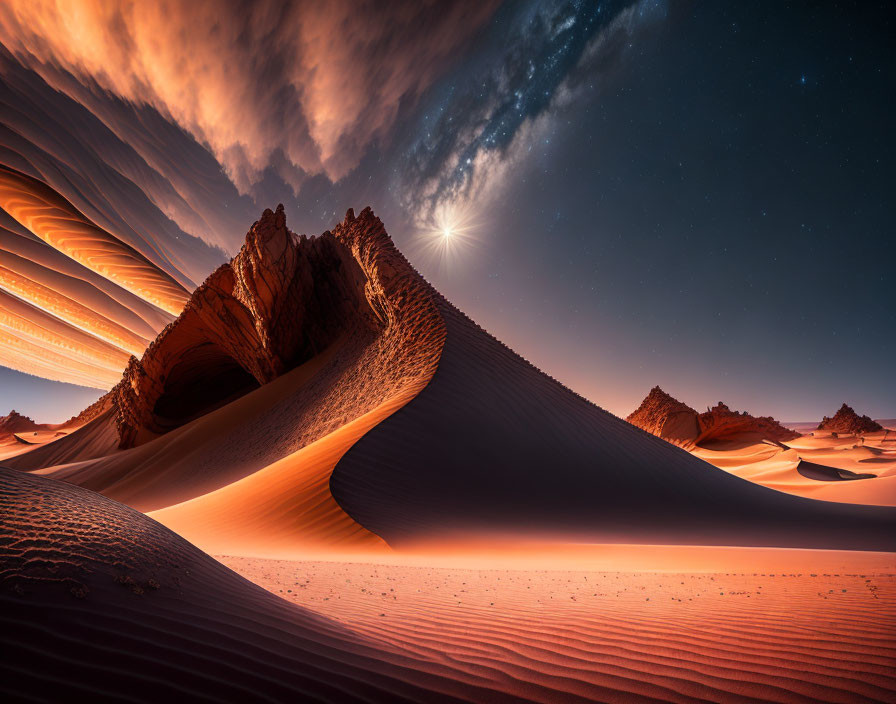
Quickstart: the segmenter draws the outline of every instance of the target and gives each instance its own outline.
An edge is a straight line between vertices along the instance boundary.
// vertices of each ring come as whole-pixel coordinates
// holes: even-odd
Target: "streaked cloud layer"
[[[323,174],[335,182],[356,166],[369,143],[386,139],[401,110],[415,102],[491,14],[496,3],[405,2],[388,4],[344,0],[298,3],[264,2],[101,2],[94,0],[13,0],[0,5],[0,41],[24,63],[54,83],[56,67],[134,103],[151,105],[209,146],[239,189],[245,191],[257,180],[276,154],[285,158],[280,175],[297,188],[308,175]]]

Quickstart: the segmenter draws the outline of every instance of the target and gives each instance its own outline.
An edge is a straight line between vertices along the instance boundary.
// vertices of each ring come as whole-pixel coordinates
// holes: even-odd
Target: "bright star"
[[[476,238],[474,233],[477,228],[471,208],[452,203],[441,203],[423,221],[415,244],[420,256],[434,261],[441,266],[447,265],[461,256],[463,252],[474,245]]]

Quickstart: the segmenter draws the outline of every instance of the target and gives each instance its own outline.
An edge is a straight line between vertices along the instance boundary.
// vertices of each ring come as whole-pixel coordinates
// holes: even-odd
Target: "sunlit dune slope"
[[[780,444],[764,442],[741,442],[719,443],[710,447],[694,449],[695,454],[718,467],[738,476],[787,493],[828,501],[889,506],[896,506],[896,432],[883,430],[859,435],[835,435],[821,431]],[[821,468],[807,472],[807,467]]]
[[[443,299],[439,305],[448,332],[438,369],[431,382],[415,399],[367,433],[338,463],[330,483],[336,500],[357,521],[394,545],[437,534],[506,531],[560,536],[592,542],[626,542],[792,546],[889,550],[896,548],[896,509],[819,502],[786,495],[728,474],[598,408],[549,378],[475,325]]]
[[[0,690],[11,699],[167,701],[225,700],[380,701],[507,700],[489,690],[487,677],[476,677],[477,682],[454,682],[440,674],[450,669],[411,650],[399,649],[382,640],[360,636],[334,621],[285,602],[240,577],[159,524],[128,507],[79,487],[0,468],[0,505],[6,537],[0,544],[0,638],[5,656],[0,661]]]
[[[130,246],[95,225],[66,200],[46,184],[6,166],[0,166],[0,207],[39,238],[91,270],[100,274],[166,311],[178,314],[188,298],[188,292],[172,277]]]

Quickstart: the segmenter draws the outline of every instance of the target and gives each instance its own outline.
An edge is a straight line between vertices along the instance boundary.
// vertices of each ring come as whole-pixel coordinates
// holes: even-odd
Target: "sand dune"
[[[384,541],[358,524],[342,510],[330,493],[329,482],[332,471],[339,459],[362,435],[413,397],[413,393],[407,393],[393,398],[379,407],[279,461],[227,486],[196,498],[149,514],[156,520],[182,535],[207,552],[229,551],[244,555],[274,555],[280,557],[317,551],[336,552],[367,552],[387,549]]]
[[[803,702],[890,701],[896,691],[896,605],[892,555],[803,551],[710,551],[678,548],[661,563],[697,567],[697,571],[595,569],[606,561],[560,563],[526,567],[508,557],[472,567],[443,566],[439,556],[363,558],[353,562],[297,562],[221,557],[248,582],[148,517],[88,490],[0,467],[0,504],[7,528],[28,539],[0,543],[0,642],[4,646],[0,691],[13,699],[89,698],[94,701],[226,700],[543,702],[624,701]],[[655,568],[657,561],[642,547],[639,559]],[[802,572],[814,566],[825,574]]]
[[[337,464],[330,484],[337,501],[354,519],[395,546],[430,535],[478,532],[537,533],[593,542],[654,542],[696,544],[764,545],[891,550],[896,546],[896,512],[889,508],[827,503],[789,496],[725,473],[688,453],[601,410],[558,384],[491,337],[444,300],[439,303],[448,334],[437,371],[429,385],[411,402],[368,432]]]
[[[344,330],[338,339],[303,364],[242,397],[162,435],[119,453],[103,446],[110,430],[114,433],[111,416],[87,425],[54,447],[50,446],[9,461],[17,469],[33,470],[93,489],[145,511],[162,509],[216,491],[283,460],[282,468],[312,455],[330,462],[320,479],[325,487],[332,465],[358,435],[418,393],[434,374],[445,331],[428,288],[391,244],[378,219],[368,210],[356,217],[352,214],[333,234],[345,241],[367,277],[359,286],[380,321],[376,326],[362,325],[359,317],[343,318]],[[273,468],[258,479],[227,489],[236,517],[252,503],[243,491],[263,490],[269,478],[281,475]],[[278,499],[302,504],[308,487],[303,479]],[[255,526],[256,544],[269,539],[261,526]],[[329,441],[300,456],[295,453],[325,438]],[[287,330],[294,335],[303,332],[289,319]],[[315,321],[309,315],[303,321],[308,330],[314,330]],[[278,519],[271,515],[269,529],[276,533]],[[293,529],[296,540],[303,532]]]
[[[241,578],[170,531],[133,510],[81,488],[0,468],[0,506],[10,538],[0,544],[0,639],[5,653],[0,665],[0,691],[14,699],[68,699],[147,701],[222,700],[382,701],[507,700],[487,690],[489,682],[480,676],[477,683],[451,681],[440,673],[448,669],[416,653],[393,647],[388,641],[361,636],[334,621],[289,604]]]
[[[72,696],[180,700],[187,698],[349,701],[720,701],[889,701],[896,692],[896,599],[892,554],[738,548],[732,545],[894,550],[895,509],[802,499],[758,484],[863,487],[888,481],[889,436],[856,439],[814,437],[779,443],[701,449],[718,467],[631,425],[574,394],[505,347],[439,296],[393,248],[379,221],[367,210],[346,220],[326,241],[351,285],[313,288],[327,305],[280,308],[273,282],[296,279],[277,259],[264,266],[263,251],[308,246],[278,226],[273,240],[250,236],[234,271],[240,278],[241,309],[219,290],[197,319],[180,318],[140,362],[152,396],[110,393],[56,438],[6,460],[13,469],[0,469],[0,505],[13,538],[0,544],[0,640],[13,655],[0,665],[17,674],[0,685],[11,696],[54,697],[64,684]],[[852,465],[884,469],[874,480],[818,481],[796,471],[802,456],[849,451]],[[239,364],[256,371],[270,361],[254,389],[204,399],[200,392]],[[192,404],[193,414],[165,428],[157,424],[165,399]],[[247,337],[203,330],[215,321],[248,330]],[[238,576],[183,539],[213,553],[271,594]],[[184,370],[206,375],[186,392],[178,381]],[[258,318],[251,326],[227,313],[246,309]],[[751,482],[739,476],[741,459],[756,470]],[[721,545],[724,549],[669,547],[690,544]],[[238,340],[254,340],[259,349],[239,349]],[[291,561],[311,554],[328,562]],[[123,432],[134,442],[121,450]],[[266,212],[268,225],[282,215]]]
[[[290,556],[301,546],[352,546],[357,535],[375,534],[393,547],[436,537],[502,532],[592,542],[802,546],[824,548],[893,549],[896,514],[890,508],[818,502],[786,495],[731,475],[609,414],[547,377],[471,322],[427,285],[394,248],[372,212],[366,211],[357,218],[350,214],[332,237],[349,245],[375,296],[378,326],[357,325],[346,315],[344,335],[298,367],[232,402],[123,452],[106,450],[112,419],[98,420],[60,440],[9,460],[11,465],[85,486],[157,516],[203,546],[221,552]],[[252,238],[286,225],[251,231],[246,247],[259,252]],[[181,342],[171,353],[175,359],[191,353]],[[266,334],[275,338],[285,332],[275,327]],[[283,215],[267,212],[271,224]]]

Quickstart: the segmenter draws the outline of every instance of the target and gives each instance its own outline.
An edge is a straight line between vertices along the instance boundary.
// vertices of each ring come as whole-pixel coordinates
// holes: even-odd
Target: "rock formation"
[[[343,224],[317,237],[297,236],[288,230],[281,205],[275,213],[267,209],[247,234],[245,244],[231,262],[220,267],[193,293],[180,316],[162,331],[140,359],[131,358],[120,383],[111,391],[121,447],[130,447],[177,427],[275,379],[312,358],[339,341],[368,339],[391,327],[393,322],[415,307],[408,305],[408,275],[413,271],[393,245],[378,218],[367,208],[356,218],[350,209]]]
[[[755,417],[746,412],[731,411],[721,400],[717,405],[698,416],[698,421],[700,432],[694,444],[702,444],[706,442],[734,439],[748,435],[758,435],[766,440],[783,441],[792,440],[800,435],[782,425],[772,417]]]
[[[11,435],[15,433],[36,430],[42,427],[36,423],[30,418],[12,410],[7,416],[0,416],[0,436],[7,435]]]
[[[629,415],[625,420],[644,430],[675,444],[684,445],[691,444],[699,433],[696,411],[663,391],[659,386],[655,386],[650,391],[636,411]]]
[[[883,430],[883,427],[866,415],[860,416],[850,407],[845,402],[832,418],[825,416],[817,429],[842,434],[856,434]]]
[[[657,386],[652,389],[637,410],[627,417],[627,421],[674,444],[689,447],[719,440],[745,439],[753,437],[776,441],[784,441],[796,438],[799,434],[784,427],[772,417],[755,417],[745,412],[732,411],[728,406],[721,402],[704,413],[700,413],[672,397]]]

